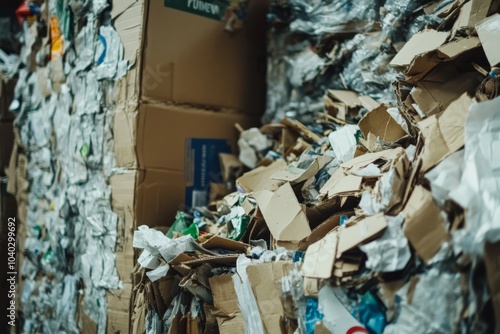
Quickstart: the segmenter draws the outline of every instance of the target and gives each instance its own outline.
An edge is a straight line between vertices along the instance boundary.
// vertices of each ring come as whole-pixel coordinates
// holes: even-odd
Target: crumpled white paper
[[[375,271],[384,273],[398,271],[404,269],[411,257],[411,252],[406,238],[402,229],[403,219],[404,221],[402,214],[395,217],[385,216],[388,224],[387,228],[381,237],[367,244],[360,246],[360,248],[367,256],[366,267]]]

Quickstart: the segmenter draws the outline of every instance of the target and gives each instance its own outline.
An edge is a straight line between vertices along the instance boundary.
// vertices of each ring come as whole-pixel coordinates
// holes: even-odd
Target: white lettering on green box
[[[198,15],[220,21],[222,21],[227,8],[229,7],[229,0],[164,0],[164,6],[167,7]]]

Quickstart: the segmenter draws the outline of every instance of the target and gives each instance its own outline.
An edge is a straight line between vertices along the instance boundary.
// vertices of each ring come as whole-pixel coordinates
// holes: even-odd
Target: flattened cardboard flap
[[[440,117],[433,118],[434,122],[429,127],[425,137],[425,144],[422,156],[422,171],[424,172],[435,166],[441,161],[464,146],[464,130],[466,117],[470,106],[473,101],[464,93],[459,99],[451,103],[447,109],[443,113]]]
[[[413,191],[403,211],[405,219],[404,228],[404,232],[410,243],[416,251],[419,256],[427,263],[431,260],[434,255],[439,251],[443,242],[449,239],[449,234],[441,217],[439,208],[432,197],[432,193],[421,186],[417,186]]]
[[[281,241],[299,241],[308,236],[311,232],[307,218],[303,208],[299,203],[291,186],[290,183],[286,183],[274,192],[265,190],[255,193],[254,196],[268,226],[271,233],[276,240]]]
[[[264,190],[274,191],[280,187],[284,183],[281,181],[272,180],[271,177],[273,174],[283,169],[287,166],[286,162],[282,159],[274,161],[271,165],[258,167],[255,169],[244,174],[244,175],[237,179],[236,183],[247,193],[256,192]]]
[[[368,217],[358,222],[344,228],[340,230],[338,246],[336,254],[337,258],[341,257],[343,253],[355,247],[377,235],[387,227],[387,222],[383,213],[378,213],[380,214]]]
[[[445,43],[450,33],[444,32],[439,32],[435,30],[430,29],[426,29],[422,31],[412,36],[412,37],[396,55],[390,63],[390,65],[395,66],[409,66],[412,62],[418,55],[423,54],[436,49]]]

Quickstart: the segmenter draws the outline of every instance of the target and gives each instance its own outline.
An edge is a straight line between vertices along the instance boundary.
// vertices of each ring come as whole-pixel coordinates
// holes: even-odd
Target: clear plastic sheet
[[[285,116],[297,119],[306,124],[311,119],[308,115],[322,110],[313,110],[310,105],[320,101],[327,89],[353,90],[361,95],[368,95],[377,101],[391,105],[396,105],[396,97],[391,86],[398,73],[389,64],[399,47],[398,43],[403,43],[413,34],[424,26],[435,27],[443,20],[434,15],[427,15],[415,9],[429,2],[428,0],[415,1],[407,0],[356,1],[342,0],[316,1],[294,0],[285,4],[275,1],[272,17],[280,17],[280,21],[269,34],[268,81],[268,95],[266,112],[263,118],[263,122],[278,121]],[[303,59],[308,61],[299,61],[302,51]],[[378,21],[382,26],[373,25]],[[319,70],[317,65],[324,64]],[[334,34],[343,34],[340,38]]]

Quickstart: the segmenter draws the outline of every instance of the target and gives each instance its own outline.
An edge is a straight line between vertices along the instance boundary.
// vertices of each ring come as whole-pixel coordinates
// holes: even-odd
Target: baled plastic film
[[[124,53],[123,45],[118,34],[114,28],[110,26],[101,26],[99,31],[98,40],[95,53],[94,60],[96,64],[95,70],[98,80],[107,79],[112,79],[116,77],[119,63],[123,58],[123,51]]]
[[[365,31],[371,28],[374,21],[378,19],[379,11],[380,1],[367,1],[337,0],[323,1],[311,4],[303,0],[294,0],[289,2],[293,8],[296,19],[290,23],[290,29],[295,32],[300,32],[312,35],[319,35],[338,32],[349,31]],[[345,27],[350,23],[350,27]]]

